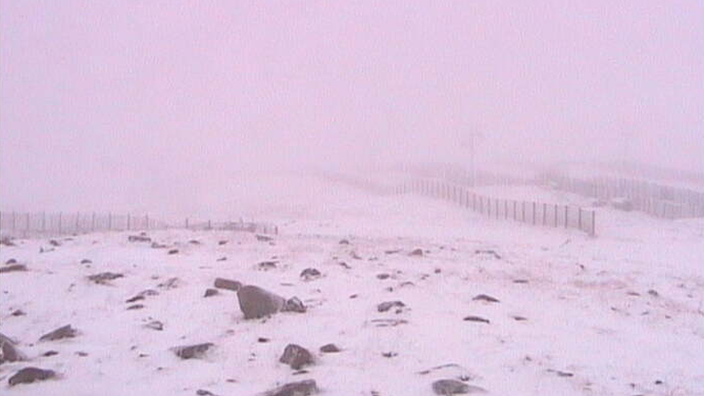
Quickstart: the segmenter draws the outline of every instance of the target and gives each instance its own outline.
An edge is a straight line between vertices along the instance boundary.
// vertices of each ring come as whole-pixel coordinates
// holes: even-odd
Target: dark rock
[[[390,275],[386,273],[380,273],[379,275],[378,273],[376,277],[381,280],[389,279]]]
[[[202,244],[201,243],[200,241],[196,240],[191,240],[190,239],[189,244],[198,245]]]
[[[153,242],[152,241],[151,248],[156,249],[162,249],[167,247],[167,245],[158,243],[159,242]]]
[[[91,264],[92,262],[92,261],[88,259],[84,259],[82,260],[81,260],[80,264]]]
[[[0,273],[5,273],[23,271],[27,271],[27,269],[26,265],[22,264],[10,264],[12,265],[8,265],[1,267],[0,268]]]
[[[50,240],[49,243],[51,245],[55,247],[61,246],[61,245],[58,241],[54,240]]]
[[[513,281],[514,283],[525,284],[529,283],[529,281],[525,279],[517,279]]]
[[[179,250],[177,249],[172,249],[168,251],[168,254],[171,255],[178,254],[179,252]]]
[[[388,255],[392,254],[396,254],[402,251],[399,249],[394,249],[392,250],[385,250],[384,253]]]
[[[134,310],[141,309],[145,307],[143,304],[135,304],[128,307],[127,306],[127,310]]]
[[[262,343],[266,343],[270,341],[270,339],[263,337],[259,337],[257,340],[257,342]]]
[[[11,313],[11,315],[16,317],[18,316],[22,316],[26,315],[26,313],[20,309],[17,309]]]
[[[256,237],[257,241],[264,242],[268,242],[273,241],[273,238],[271,237],[259,234],[258,234],[254,236]]]
[[[349,245],[350,243],[350,241],[346,239],[341,239],[339,242],[340,245]]]
[[[59,352],[54,350],[50,350],[42,354],[42,356],[47,357],[54,356],[59,354]]]
[[[314,268],[306,268],[301,272],[300,276],[302,279],[307,281],[315,279],[320,277],[321,275],[320,271]]]
[[[288,299],[282,309],[282,311],[290,312],[305,313],[307,309],[306,308],[306,307],[301,300],[296,297],[291,297],[293,298]]]
[[[207,390],[202,389],[198,389],[196,392],[196,395],[199,396],[215,396],[215,394]]]
[[[66,325],[50,332],[40,337],[39,341],[53,341],[68,338],[75,338],[78,334],[77,330],[70,325]]]
[[[46,370],[34,367],[27,367],[20,370],[10,377],[8,381],[9,385],[12,386],[19,384],[28,384],[37,381],[47,380],[56,376],[55,372],[51,370]]]
[[[318,393],[318,389],[315,380],[310,379],[297,382],[289,383],[264,393],[264,396],[309,396]]]
[[[172,277],[161,283],[156,286],[167,290],[177,288],[180,282],[179,278],[175,277]]]
[[[401,301],[396,300],[398,301],[389,301],[380,303],[377,307],[378,312],[385,312],[395,307],[400,308],[404,308],[406,305]]]
[[[257,267],[261,270],[266,270],[275,269],[277,266],[278,261],[263,261],[259,263],[258,262]]]
[[[220,240],[218,243],[218,245],[222,246],[223,245],[227,244],[229,242],[226,240]]]
[[[247,285],[240,288],[237,293],[240,307],[245,319],[251,319],[260,318],[271,315],[280,311],[285,306],[286,301],[283,297],[276,295],[256,286],[251,285]]]
[[[457,394],[480,393],[486,393],[487,391],[480,387],[469,385],[457,380],[451,379],[444,379],[433,382],[432,387],[433,391],[437,394],[443,396],[447,396]]]
[[[332,344],[327,344],[321,347],[320,350],[321,352],[326,353],[336,353],[341,351],[336,345],[331,343]]]
[[[659,297],[659,293],[655,290],[654,289],[650,289],[649,291],[648,289],[648,294],[654,297]]]
[[[513,319],[517,321],[527,321],[527,318],[520,316],[512,316]]]
[[[130,298],[125,301],[127,303],[134,303],[132,302],[140,301],[145,299],[144,295],[139,294],[135,296]]]
[[[289,365],[293,370],[298,370],[304,366],[308,365],[313,363],[313,357],[311,353],[306,349],[298,345],[294,344],[290,344],[286,346],[286,347],[282,356],[280,357],[279,362]]]
[[[0,245],[8,246],[16,246],[9,237],[4,237],[0,239]]]
[[[434,273],[436,274],[440,274],[442,272],[441,268],[435,268]]]
[[[19,350],[16,346],[16,344],[13,340],[1,333],[0,334],[0,364],[7,362],[13,362],[25,360],[26,357]]]
[[[212,343],[203,343],[199,344],[191,345],[187,346],[183,346],[172,348],[172,350],[179,358],[185,359],[202,358],[209,349],[215,345]]]
[[[409,256],[423,256],[424,254],[423,250],[419,248],[417,248],[413,250],[409,253]]]
[[[131,242],[152,242],[151,238],[141,235],[131,235],[129,236],[128,237],[128,241]]]
[[[233,291],[237,291],[243,286],[240,282],[223,278],[216,278],[214,282],[214,287],[220,289],[224,289]]]
[[[144,327],[155,330],[160,331],[162,331],[164,327],[163,323],[159,321],[155,320],[152,321],[144,325]]]
[[[490,322],[489,320],[478,316],[468,316],[463,319],[465,321],[469,321],[485,323],[489,324]]]
[[[227,257],[224,256],[219,258],[215,261],[220,262],[227,261]]]
[[[120,273],[106,272],[101,273],[88,276],[88,280],[89,280],[97,284],[109,284],[109,281],[123,277],[124,275]]]
[[[7,260],[5,264],[8,265],[13,264],[17,264],[17,260],[13,258],[10,258],[12,259]]]
[[[476,251],[475,249],[475,254],[484,254],[491,255],[497,259],[501,259],[501,257],[496,251],[492,250],[481,249],[477,249]]]
[[[204,294],[204,297],[209,297],[214,296],[220,293],[218,291],[217,289],[208,288],[208,290],[207,288]]]
[[[476,296],[471,300],[478,301],[484,301],[493,303],[497,303],[500,302],[499,300],[491,296],[484,294],[480,294]]]

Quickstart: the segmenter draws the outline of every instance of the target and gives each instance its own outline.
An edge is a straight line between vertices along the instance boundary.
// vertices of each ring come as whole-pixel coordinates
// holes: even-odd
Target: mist
[[[438,162],[467,164],[469,135],[475,134],[478,165],[506,162],[544,165],[561,161],[626,161],[699,172],[704,166],[704,3],[696,1],[669,3],[654,1],[515,2],[511,1],[432,2],[237,2],[177,3],[170,2],[6,1],[0,3],[0,206],[4,210],[122,210],[184,212],[219,210],[242,194],[261,198],[292,187],[280,182],[288,174],[310,170],[367,169],[401,163]],[[257,189],[251,186],[266,175],[279,175],[280,180]]]

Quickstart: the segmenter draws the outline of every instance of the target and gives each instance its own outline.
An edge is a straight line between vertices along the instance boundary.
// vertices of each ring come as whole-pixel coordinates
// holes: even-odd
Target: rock
[[[59,352],[54,350],[50,350],[42,354],[43,357],[47,357],[54,356],[59,354]]]
[[[163,323],[159,321],[155,320],[152,321],[144,325],[144,327],[155,330],[160,331],[162,331],[164,327]]]
[[[218,243],[218,245],[222,246],[223,245],[227,244],[229,242],[226,240],[220,240]]]
[[[82,259],[80,263],[81,264],[91,264],[92,262],[91,260],[87,259]]]
[[[271,237],[259,234],[258,234],[254,236],[256,237],[257,241],[264,242],[268,242],[273,241],[273,238]]]
[[[289,383],[264,393],[264,396],[309,396],[318,393],[317,385],[315,380],[310,379],[297,382]]]
[[[341,239],[339,242],[340,245],[349,245],[350,243],[348,239]]]
[[[476,296],[471,300],[478,301],[484,301],[493,303],[497,303],[501,302],[497,299],[491,296],[484,294],[480,294]]]
[[[15,309],[11,314],[11,315],[16,317],[18,316],[22,316],[26,315],[26,313],[20,309]]]
[[[478,316],[468,316],[463,319],[465,321],[469,321],[485,323],[489,324],[490,322],[489,320]]]
[[[308,281],[315,279],[320,277],[321,275],[320,271],[314,268],[306,268],[301,272],[300,276],[303,280]]]
[[[215,261],[220,262],[227,261],[227,257],[225,256],[219,258]]]
[[[157,287],[158,287],[168,290],[178,287],[178,286],[180,282],[179,278],[175,277],[173,277],[157,285]]]
[[[17,264],[17,260],[13,258],[10,259],[5,262],[6,265],[14,264]]]
[[[417,248],[413,250],[409,253],[409,256],[423,256],[424,254],[423,250],[419,248]]]
[[[214,296],[220,293],[218,291],[217,289],[209,288],[205,290],[204,297],[209,297]]]
[[[126,300],[124,301],[127,303],[132,303],[137,301],[144,300],[145,299],[144,295],[139,294]]]
[[[123,277],[124,275],[120,273],[106,272],[97,274],[91,275],[87,277],[89,280],[97,284],[103,284],[101,285],[109,284],[109,281]]]
[[[179,252],[179,250],[177,249],[172,249],[168,251],[168,254],[171,255],[178,254]]]
[[[156,249],[162,249],[168,247],[164,244],[161,244],[157,242],[152,242],[151,247],[151,248]]]
[[[379,275],[378,273],[376,277],[381,280],[389,279],[390,275],[386,273],[380,273]]]
[[[486,393],[487,391],[480,387],[469,385],[457,380],[451,379],[444,379],[433,382],[432,387],[433,391],[437,394],[443,396],[447,396],[457,394],[480,393]]]
[[[306,349],[298,345],[294,344],[290,344],[286,346],[286,347],[282,356],[280,357],[279,362],[289,365],[292,369],[297,370],[301,368],[306,365],[313,364],[314,360],[312,354]]]
[[[12,265],[8,265],[1,267],[0,268],[0,273],[5,273],[23,271],[27,271],[27,269],[26,265],[22,264],[10,264]]]
[[[286,301],[283,297],[276,295],[256,286],[251,285],[247,285],[240,288],[237,293],[240,307],[245,319],[251,319],[260,318],[271,315],[280,311],[285,306]]]
[[[396,300],[398,301],[389,301],[381,303],[377,306],[378,313],[379,312],[385,312],[390,310],[390,309],[395,307],[400,308],[404,308],[406,305],[401,301]]]
[[[202,389],[198,389],[196,392],[196,395],[199,396],[215,396],[215,394],[207,390]]]
[[[293,298],[288,299],[282,309],[282,311],[290,312],[305,313],[307,309],[306,308],[306,307],[301,300],[296,297],[291,297]]]
[[[501,257],[496,251],[492,250],[481,249],[477,249],[476,251],[475,249],[475,254],[484,254],[491,255],[495,258],[497,259],[501,259]]]
[[[55,247],[61,246],[61,244],[57,241],[52,239],[52,240],[49,241],[49,244]]]
[[[216,278],[214,282],[214,287],[220,289],[224,289],[233,291],[237,292],[242,286],[240,282],[223,278]]]
[[[131,235],[129,236],[128,237],[128,242],[152,242],[151,238],[148,237],[143,235]]]
[[[128,307],[127,306],[127,310],[134,310],[141,309],[145,307],[143,304],[135,304]]]
[[[257,264],[258,269],[262,270],[266,270],[275,269],[277,266],[278,261],[263,261]]]
[[[212,343],[203,343],[194,345],[175,347],[171,349],[176,355],[182,359],[189,359],[200,358],[204,357],[206,352],[215,345]]]
[[[78,334],[77,330],[70,325],[66,325],[50,332],[40,337],[39,341],[53,341],[68,338],[75,338]]]
[[[16,246],[9,237],[4,237],[0,239],[0,245],[8,246]]]
[[[189,244],[198,245],[202,244],[201,243],[200,241],[196,240],[191,240],[190,239]]]
[[[55,372],[51,370],[46,370],[34,367],[27,367],[20,370],[10,377],[8,381],[9,385],[12,386],[19,384],[27,384],[52,378],[56,376]]]
[[[16,344],[13,340],[1,333],[0,334],[0,364],[7,362],[15,362],[25,360],[26,358],[16,346]]]
[[[258,337],[257,342],[262,343],[266,343],[270,341],[270,339],[265,337]]]
[[[320,351],[324,353],[336,353],[341,351],[335,344],[331,343],[320,347]]]

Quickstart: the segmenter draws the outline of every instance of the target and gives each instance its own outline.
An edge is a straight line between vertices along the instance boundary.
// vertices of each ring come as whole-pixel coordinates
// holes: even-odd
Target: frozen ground
[[[276,220],[282,233],[268,243],[245,233],[168,231],[148,232],[151,238],[170,247],[155,250],[147,243],[127,242],[129,233],[93,234],[58,240],[61,245],[53,248],[46,240],[21,240],[0,250],[2,264],[11,258],[28,267],[27,272],[0,273],[0,332],[15,339],[30,361],[0,365],[0,392],[5,395],[195,395],[199,389],[218,395],[255,395],[283,383],[312,378],[326,395],[430,395],[434,379],[461,378],[493,395],[704,395],[704,220],[662,221],[641,214],[599,209],[598,238],[591,238],[579,232],[488,220],[444,203],[417,197],[378,197],[344,189],[320,188],[313,188],[316,198],[273,204],[266,220]],[[287,297],[299,296],[309,308],[305,314],[281,313],[266,320],[243,320],[234,291],[222,290],[215,297],[202,297],[217,276],[260,286]],[[277,361],[288,343],[296,343],[316,354],[317,363],[299,374]],[[30,365],[60,372],[59,379],[9,387],[6,380],[16,371]],[[170,351],[170,347],[210,341],[216,346],[204,359],[180,360]],[[37,343],[40,336],[67,323],[81,331],[77,338]],[[106,271],[125,274],[106,285],[91,283],[86,276]],[[126,300],[147,289],[159,292],[141,302],[143,309],[128,310]],[[377,313],[377,303],[400,299],[407,307],[399,312]],[[320,270],[322,277],[307,282],[298,276],[308,266]],[[343,350],[339,353],[321,354],[318,347],[333,342]],[[378,319],[403,319],[397,326],[378,327]],[[165,324],[161,332],[143,326],[153,319]],[[269,260],[277,261],[276,267],[264,271],[256,264]],[[500,300],[494,303],[472,299],[481,293]],[[485,318],[489,323],[462,320],[470,315]],[[424,251],[423,256],[409,256],[416,247]],[[161,286],[171,278],[178,278],[170,287]],[[10,315],[19,308],[24,316]]]

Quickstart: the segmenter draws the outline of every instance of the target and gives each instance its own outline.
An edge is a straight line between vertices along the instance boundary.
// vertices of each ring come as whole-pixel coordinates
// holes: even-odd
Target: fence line
[[[596,213],[592,210],[586,210],[576,206],[542,203],[544,202],[503,199],[490,197],[476,193],[460,185],[437,179],[414,179],[409,182],[403,183],[394,188],[394,192],[398,194],[416,193],[422,195],[446,200],[491,218],[517,221],[537,226],[545,226],[570,228],[580,230],[592,236],[596,236]]]
[[[0,212],[0,235],[4,237],[31,237],[82,234],[94,232],[129,231],[142,231],[172,229],[208,230],[223,230],[240,231],[270,234],[278,234],[278,226],[262,222],[245,222],[241,219],[237,222],[229,221],[195,220],[187,218],[182,222],[168,222],[151,218],[148,214],[140,215],[128,214],[64,212],[54,213],[48,213],[44,212],[36,213]]]

